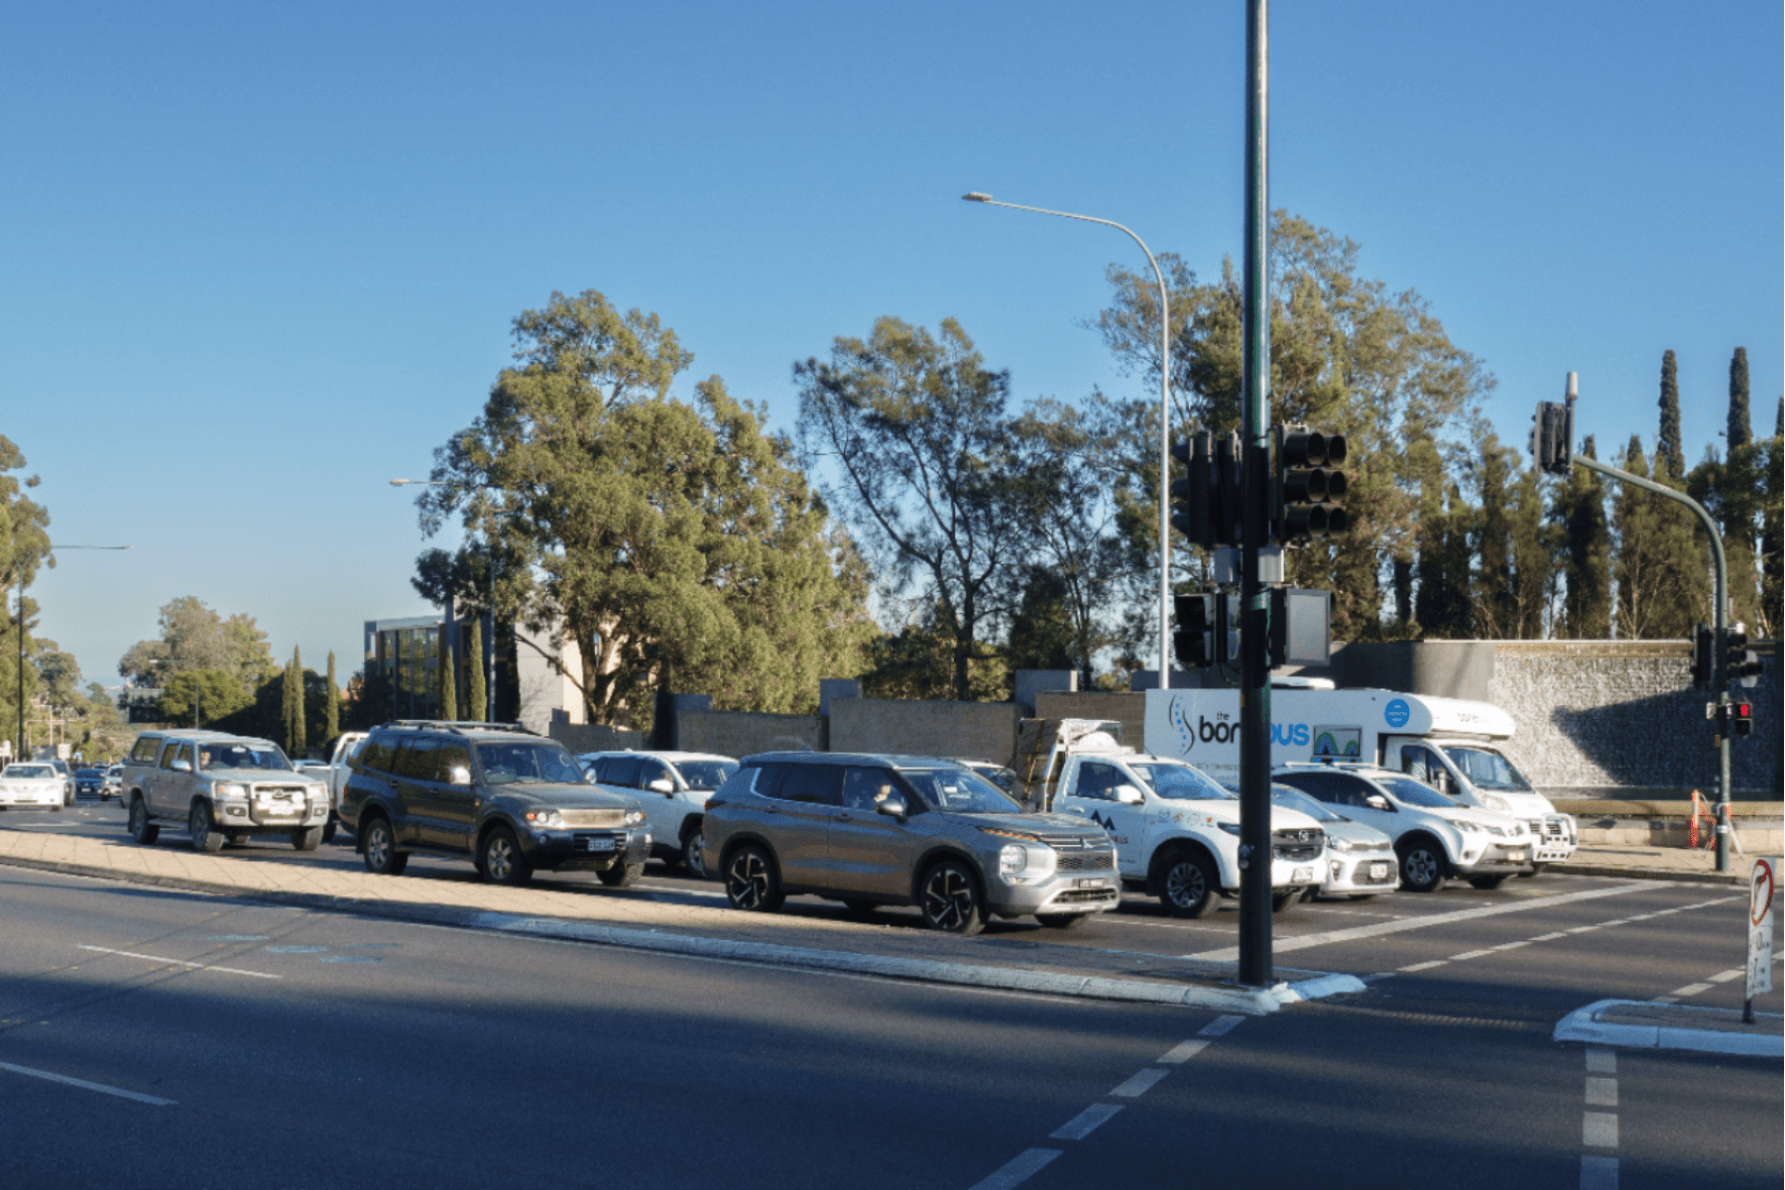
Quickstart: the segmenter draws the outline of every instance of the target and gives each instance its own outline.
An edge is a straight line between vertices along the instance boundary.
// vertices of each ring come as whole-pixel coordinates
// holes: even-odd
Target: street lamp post
[[[24,687],[25,659],[24,641],[25,629],[25,613],[24,602],[26,586],[24,566],[19,569],[17,632],[18,638],[18,664],[17,675],[18,717],[17,760],[26,760],[26,739]],[[86,549],[97,550],[128,550],[130,545],[105,546],[91,545],[52,545],[45,552],[46,556],[59,549],[64,550]]]
[[[490,655],[484,667],[486,691],[486,722],[495,722],[495,660],[494,656],[495,634],[495,568],[493,551],[486,532],[485,539],[487,561],[489,569],[489,645]],[[389,480],[390,486],[449,486],[442,481],[429,481],[398,478]],[[484,642],[480,639],[476,645],[481,652],[484,648]]]
[[[1170,344],[1168,291],[1160,268],[1144,241],[1132,230],[1117,222],[1078,214],[997,201],[987,194],[975,191],[961,196],[966,201],[1045,214],[1113,227],[1131,237],[1146,256],[1157,280],[1161,310],[1161,369],[1160,402],[1161,417],[1159,501],[1160,505],[1159,663],[1159,684],[1162,689],[1169,688],[1171,644],[1170,619],[1170,506],[1169,502],[1170,420],[1169,392]]]

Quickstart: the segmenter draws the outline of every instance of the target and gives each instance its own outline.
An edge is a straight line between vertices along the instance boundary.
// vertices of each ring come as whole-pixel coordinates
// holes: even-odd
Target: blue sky
[[[30,592],[44,605],[42,632],[76,654],[87,677],[114,684],[116,660],[180,594],[259,619],[277,656],[357,668],[364,619],[428,612],[407,583],[421,540],[410,495],[384,481],[427,473],[432,448],[472,419],[511,349],[509,322],[553,293],[591,289],[661,316],[696,356],[680,392],[714,372],[790,430],[798,403],[790,366],[886,313],[928,325],[954,315],[1022,397],[1136,392],[1084,324],[1109,300],[1104,267],[1146,263],[1117,231],[959,202],[963,191],[1119,220],[1209,278],[1242,249],[1244,3],[823,4],[91,4],[11,5],[0,19],[0,429],[26,453],[59,543],[131,544],[128,553],[67,552]],[[1615,447],[1637,432],[1652,449],[1661,352],[1678,352],[1688,460],[1721,441],[1731,350],[1748,348],[1757,431],[1768,434],[1782,385],[1782,20],[1777,0],[1699,4],[1278,1],[1271,9],[1271,201],[1360,243],[1362,273],[1423,294],[1452,337],[1499,378],[1488,411],[1503,438],[1523,442],[1534,401],[1559,398],[1566,371],[1581,373],[1580,428]]]

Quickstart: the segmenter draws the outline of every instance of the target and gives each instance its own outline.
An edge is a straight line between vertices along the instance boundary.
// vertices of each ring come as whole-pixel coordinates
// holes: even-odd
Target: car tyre
[[[727,898],[735,909],[752,912],[772,912],[780,908],[785,898],[773,859],[763,848],[753,845],[746,845],[735,852],[725,866],[725,881]]]
[[[1429,839],[1420,838],[1400,844],[1397,848],[1401,869],[1402,887],[1409,891],[1424,893],[1436,891],[1444,882],[1447,863],[1441,849]]]
[[[1490,891],[1498,888],[1509,878],[1510,874],[1490,874],[1468,877],[1468,883],[1475,888],[1486,891]]]
[[[681,860],[690,875],[697,878],[705,878],[707,874],[702,856],[703,839],[701,829],[697,824],[684,829],[681,841],[682,847]]]
[[[338,828],[336,822],[330,821],[323,827],[321,837],[321,842],[326,843],[331,842],[336,836]]]
[[[644,868],[644,864],[628,864],[621,862],[597,873],[599,881],[609,888],[626,888],[636,884],[642,875]]]
[[[1170,915],[1187,919],[1201,917],[1214,902],[1218,892],[1218,878],[1206,857],[1187,850],[1178,852],[1166,860],[1160,883],[1160,900]]]
[[[477,866],[487,880],[495,884],[512,886],[526,883],[532,876],[532,866],[522,852],[517,838],[507,826],[497,825],[485,834],[478,848]]]
[[[152,845],[158,840],[159,826],[149,821],[145,805],[141,797],[132,798],[128,813],[128,830],[133,840],[140,845]]]
[[[1272,895],[1272,913],[1278,913],[1286,912],[1302,900],[1304,890],[1298,887],[1278,892],[1274,891]]]
[[[323,838],[325,828],[321,826],[316,826],[290,832],[290,840],[295,850],[302,851],[315,851]]]
[[[367,870],[375,874],[396,876],[403,872],[408,862],[408,854],[397,850],[391,825],[386,819],[377,816],[365,828],[363,858]]]
[[[193,850],[213,854],[220,851],[227,840],[226,835],[215,828],[209,805],[201,800],[194,803],[189,813],[188,828]]]
[[[982,898],[975,873],[963,861],[946,859],[934,865],[925,875],[920,888],[920,907],[926,926],[932,929],[956,934],[964,937],[976,935],[984,928],[985,920]]]
[[[1091,914],[1038,914],[1035,919],[1044,927],[1060,930],[1071,930],[1080,927],[1090,918]]]

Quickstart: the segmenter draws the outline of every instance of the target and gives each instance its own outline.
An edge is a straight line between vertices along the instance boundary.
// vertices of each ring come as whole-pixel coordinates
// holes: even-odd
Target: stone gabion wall
[[[1718,782],[1717,754],[1704,708],[1711,694],[1690,689],[1690,649],[1686,642],[1498,642],[1489,700],[1512,714],[1518,728],[1508,751],[1537,787],[1548,790],[1631,788],[1714,791]],[[1772,657],[1756,688],[1733,690],[1735,698],[1754,705],[1754,735],[1732,741],[1731,788],[1778,797],[1781,786],[1781,709],[1779,661]]]

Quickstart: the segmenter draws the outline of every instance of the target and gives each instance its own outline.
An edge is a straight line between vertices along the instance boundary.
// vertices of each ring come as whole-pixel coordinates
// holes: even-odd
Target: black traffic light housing
[[[1753,729],[1752,709],[1751,704],[1744,702],[1738,702],[1729,705],[1730,729],[1729,735],[1734,736],[1751,736]]]
[[[1274,540],[1283,545],[1301,538],[1320,538],[1346,531],[1349,517],[1343,504],[1349,481],[1340,467],[1348,455],[1346,440],[1341,434],[1323,434],[1304,425],[1276,426],[1276,471],[1272,488],[1271,520]]]
[[[1545,473],[1567,476],[1571,465],[1571,412],[1566,405],[1556,402],[1540,402],[1534,415],[1531,437],[1531,451],[1538,470]]]
[[[1173,638],[1175,656],[1178,662],[1189,669],[1207,668],[1215,663],[1215,595],[1206,593],[1173,596],[1176,629]]]
[[[1172,524],[1194,544],[1208,549],[1240,545],[1242,500],[1239,439],[1237,433],[1214,434],[1204,430],[1171,447],[1171,457],[1181,464],[1182,475],[1171,484],[1173,507]]]
[[[1714,660],[1715,634],[1711,625],[1697,624],[1694,628],[1691,676],[1693,690],[1710,690],[1714,681]]]
[[[1742,625],[1736,625],[1726,629],[1725,641],[1726,653],[1725,661],[1727,677],[1732,682],[1739,681],[1744,687],[1751,688],[1757,685],[1759,677],[1763,670],[1763,665],[1755,651],[1748,648],[1748,637]]]

